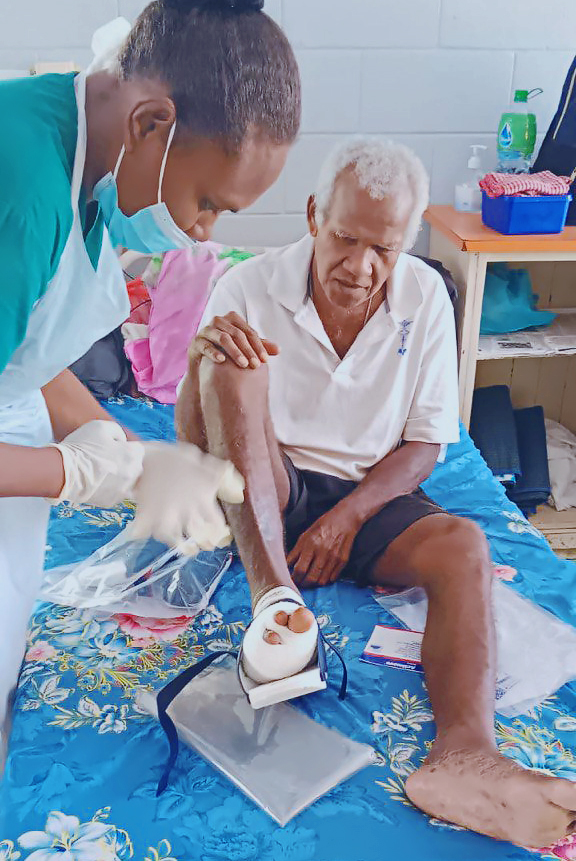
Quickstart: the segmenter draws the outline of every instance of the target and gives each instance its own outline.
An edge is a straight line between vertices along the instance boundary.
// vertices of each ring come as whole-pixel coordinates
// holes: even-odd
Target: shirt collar
[[[276,299],[281,305],[294,314],[306,304],[308,279],[314,248],[314,241],[312,235],[308,234],[299,241],[282,250],[281,265],[274,266],[268,286],[268,293]],[[412,319],[424,299],[418,275],[411,263],[410,255],[401,252],[387,284],[387,296],[390,316],[396,324],[408,319]]]
[[[275,261],[268,284],[268,294],[293,314],[305,304],[307,292],[307,280],[314,248],[314,239],[308,234],[299,241],[283,249],[279,258]]]
[[[393,271],[388,281],[388,288],[387,293],[391,316],[395,323],[399,324],[408,319],[413,319],[423,300],[423,294],[418,275],[411,263],[410,255],[401,252]]]

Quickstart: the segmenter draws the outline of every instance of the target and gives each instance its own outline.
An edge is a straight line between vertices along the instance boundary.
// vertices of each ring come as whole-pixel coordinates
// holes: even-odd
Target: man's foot
[[[317,624],[313,614],[303,605],[303,601],[298,592],[288,587],[275,587],[258,600],[254,608],[254,618],[244,637],[242,663],[247,676],[255,682],[262,683],[279,680],[299,673],[309,665],[316,651],[318,632]]]
[[[414,804],[431,816],[463,826],[471,830],[502,840],[533,848],[547,846],[576,829],[576,783],[525,769],[493,750],[456,750],[435,755],[434,747],[425,764],[407,780],[406,789],[407,795]]]

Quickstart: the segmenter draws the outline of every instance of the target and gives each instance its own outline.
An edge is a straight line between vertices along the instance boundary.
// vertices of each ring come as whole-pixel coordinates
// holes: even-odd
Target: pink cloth
[[[547,171],[537,173],[531,174],[517,174],[489,173],[479,182],[480,188],[484,190],[489,197],[493,198],[501,196],[516,196],[567,195],[570,191],[570,178],[559,176]]]
[[[205,242],[192,249],[172,251],[165,254],[157,286],[150,289],[151,301],[148,339],[134,340],[124,346],[131,363],[139,391],[165,404],[174,404],[176,400],[176,389],[187,368],[187,353],[189,345],[195,335],[214,283],[227,269],[230,264],[230,259],[220,260],[218,255],[224,247],[216,243]]]

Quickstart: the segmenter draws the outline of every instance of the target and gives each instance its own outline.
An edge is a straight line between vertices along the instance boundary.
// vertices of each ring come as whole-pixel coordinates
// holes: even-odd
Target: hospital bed
[[[13,727],[6,772],[0,792],[0,861],[70,858],[76,861],[110,861],[132,858],[142,861],[357,861],[404,859],[487,861],[494,859],[576,858],[576,843],[557,848],[557,855],[539,854],[485,838],[426,817],[410,805],[403,792],[405,780],[425,755],[433,734],[433,721],[421,674],[366,664],[358,660],[376,622],[396,624],[375,601],[370,590],[343,583],[305,593],[327,637],[339,647],[349,666],[349,697],[341,703],[336,688],[306,698],[299,706],[316,719],[374,747],[378,760],[281,828],[188,748],[182,747],[167,790],[156,799],[156,789],[168,749],[160,726],[137,707],[136,698],[141,688],[156,689],[211,650],[238,645],[250,616],[248,593],[240,561],[236,561],[215,593],[210,608],[192,621],[182,619],[146,624],[120,616],[108,618],[53,605],[39,605],[31,621],[28,650],[14,706]],[[428,493],[451,512],[473,518],[488,534],[493,558],[512,586],[569,622],[576,623],[576,566],[556,557],[541,536],[506,497],[463,429],[460,442],[449,446],[445,463],[439,464],[425,486]],[[499,749],[522,764],[576,780],[576,688],[569,684],[526,717],[496,721]],[[126,507],[108,511],[64,506],[54,511],[49,537],[49,566],[83,558],[116,535],[132,514]],[[146,438],[173,439],[173,408],[125,397],[106,404],[114,416]]]

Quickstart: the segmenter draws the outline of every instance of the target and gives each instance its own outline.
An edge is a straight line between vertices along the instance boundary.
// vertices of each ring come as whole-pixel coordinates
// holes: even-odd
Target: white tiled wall
[[[305,228],[303,211],[321,162],[331,145],[344,136],[361,132],[393,137],[413,147],[430,171],[432,202],[451,203],[455,181],[465,168],[469,143],[487,144],[486,168],[495,163],[495,131],[501,111],[507,106],[513,89],[542,87],[545,93],[532,103],[543,134],[556,106],[563,80],[576,48],[576,3],[569,0],[370,0],[266,0],[266,10],[283,25],[296,50],[302,73],[304,92],[303,129],[279,182],[248,213],[222,218],[217,234],[227,241],[255,244],[277,244],[297,238]],[[84,65],[88,60],[91,31],[118,13],[133,20],[145,3],[141,0],[0,0],[0,69],[25,69],[37,60],[73,59]],[[425,231],[418,246],[426,247]]]

